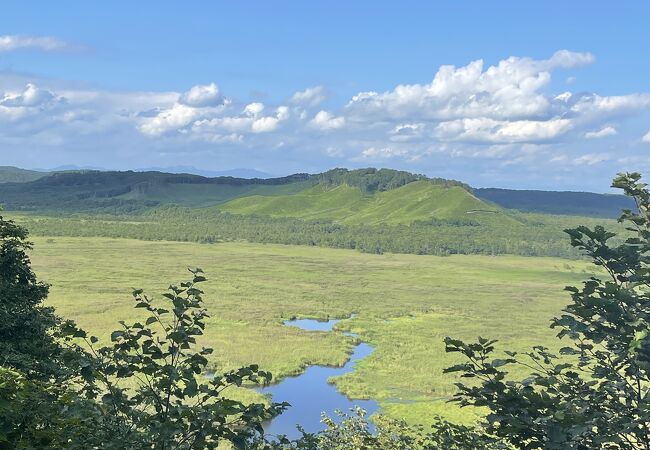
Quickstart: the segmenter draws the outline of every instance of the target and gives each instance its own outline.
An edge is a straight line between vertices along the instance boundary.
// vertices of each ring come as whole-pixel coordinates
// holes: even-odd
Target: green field
[[[282,325],[282,320],[294,316],[319,318],[357,316],[340,324],[377,348],[375,352],[360,363],[356,371],[335,381],[342,391],[353,397],[372,397],[378,401],[384,413],[414,422],[426,422],[432,414],[440,413],[451,419],[470,419],[471,414],[444,403],[453,391],[453,378],[442,374],[442,369],[458,360],[445,354],[442,339],[448,335],[470,340],[480,335],[501,339],[504,348],[524,349],[535,344],[556,345],[547,323],[569,300],[562,287],[585,280],[593,268],[583,261],[511,256],[454,256],[444,257],[388,254],[374,255],[352,251],[311,247],[241,243],[203,244],[124,239],[34,236],[33,265],[39,277],[52,285],[49,301],[62,316],[73,318],[89,331],[105,337],[119,320],[135,319],[130,290],[141,286],[152,293],[162,293],[169,283],[187,278],[186,267],[202,267],[208,275],[206,305],[212,314],[203,341],[216,349],[210,364],[218,370],[256,362],[279,377],[297,373],[308,364],[343,364],[354,343],[351,338],[335,334],[310,333]]]
[[[318,185],[293,194],[277,196],[252,195],[229,201],[217,208],[235,214],[252,214],[279,217],[295,217],[309,220],[320,219],[329,219],[348,224],[409,224],[417,220],[440,219],[479,219],[487,215],[500,214],[500,208],[489,205],[473,196],[470,192],[460,187],[446,187],[434,185],[427,181],[415,181],[395,189],[370,194],[363,192],[360,188],[344,184],[336,186]],[[510,219],[504,216],[503,220]]]

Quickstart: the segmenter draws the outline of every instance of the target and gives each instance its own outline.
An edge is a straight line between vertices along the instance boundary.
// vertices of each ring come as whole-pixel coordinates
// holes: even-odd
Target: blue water
[[[341,320],[328,320],[324,321],[312,319],[297,319],[293,320],[288,320],[284,322],[284,325],[296,327],[308,331],[332,331],[334,326]]]
[[[369,415],[379,410],[378,404],[373,400],[351,400],[336,390],[335,386],[328,383],[328,378],[345,374],[350,372],[354,369],[356,362],[372,353],[374,348],[365,343],[360,343],[355,348],[349,360],[343,367],[337,368],[318,366],[310,366],[300,375],[284,379],[277,384],[258,389],[260,393],[271,394],[274,402],[287,402],[291,405],[284,413],[265,425],[265,432],[270,435],[286,435],[291,438],[299,437],[295,424],[300,424],[308,432],[316,432],[326,428],[321,422],[321,415],[324,411],[331,417],[337,419],[333,411],[338,410],[348,413],[350,408],[358,406],[366,410]],[[339,320],[321,321],[306,319],[284,322],[289,326],[295,326],[308,331],[330,331]]]

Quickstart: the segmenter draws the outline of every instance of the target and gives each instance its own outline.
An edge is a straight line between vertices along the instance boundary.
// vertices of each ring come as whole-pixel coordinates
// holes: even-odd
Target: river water
[[[348,362],[342,367],[310,366],[300,375],[283,379],[280,383],[257,389],[260,393],[271,394],[274,402],[287,402],[291,405],[284,413],[265,425],[265,433],[272,435],[286,435],[291,438],[300,436],[295,426],[299,424],[308,432],[318,432],[326,427],[321,422],[321,412],[327,413],[330,417],[335,418],[334,410],[339,410],[348,413],[351,408],[358,406],[366,410],[369,415],[379,410],[378,404],[373,400],[351,400],[337,390],[333,384],[328,383],[328,378],[345,374],[354,370],[356,362],[371,354],[374,348],[365,343],[360,343],[355,348]],[[339,320],[320,321],[311,319],[301,319],[285,322],[285,326],[294,326],[309,331],[334,332],[333,327]],[[354,336],[351,332],[346,334]]]

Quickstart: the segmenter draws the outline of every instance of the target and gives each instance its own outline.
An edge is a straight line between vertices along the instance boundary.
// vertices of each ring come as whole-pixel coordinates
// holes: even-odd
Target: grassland
[[[203,341],[216,349],[210,364],[217,370],[257,362],[280,378],[297,373],[308,364],[342,364],[353,345],[352,339],[337,334],[311,333],[282,325],[282,320],[291,317],[346,317],[355,312],[355,318],[341,322],[341,328],[353,330],[377,349],[370,357],[362,361],[355,372],[335,380],[340,389],[352,397],[377,399],[384,413],[413,422],[425,422],[433,414],[442,414],[451,419],[471,419],[472,415],[444,403],[453,391],[453,378],[442,374],[442,369],[457,360],[444,352],[442,340],[447,334],[469,340],[481,335],[500,339],[502,347],[524,349],[534,344],[557,345],[547,322],[568,302],[563,286],[583,281],[592,269],[585,261],[508,256],[453,256],[445,257],[387,254],[375,255],[343,250],[296,246],[229,243],[210,245],[176,242],[157,242],[123,239],[37,236],[32,256],[38,276],[52,285],[49,301],[62,316],[73,318],[90,331],[105,338],[119,320],[135,319],[130,290],[139,286],[153,293],[162,292],[168,284],[186,278],[185,267],[202,267],[210,278],[206,286],[206,305],[212,314]]]
[[[251,195],[226,202],[217,208],[235,214],[252,214],[276,217],[294,217],[308,220],[321,219],[330,219],[346,224],[409,224],[417,220],[440,219],[464,219],[482,217],[487,213],[500,214],[500,208],[486,204],[461,187],[447,187],[434,185],[427,181],[416,181],[397,188],[381,192],[367,193],[357,187],[344,184],[335,186],[317,185],[293,194],[278,196]],[[476,213],[470,216],[468,212]]]

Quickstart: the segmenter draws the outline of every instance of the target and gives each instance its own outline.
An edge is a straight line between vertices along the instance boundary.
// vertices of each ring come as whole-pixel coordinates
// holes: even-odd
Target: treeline
[[[71,216],[67,217],[25,216],[20,219],[35,235],[130,238],[145,240],[163,240],[205,243],[214,243],[243,240],[248,242],[316,246],[356,250],[368,253],[400,253],[442,256],[456,254],[547,256],[574,258],[580,255],[568,245],[566,236],[561,230],[578,222],[587,222],[594,225],[603,222],[594,219],[572,218],[557,216],[517,215],[515,220],[505,223],[483,224],[470,220],[431,220],[405,225],[345,225],[327,220],[307,221],[298,219],[235,215],[211,209],[197,209],[172,206],[166,206],[135,216],[122,217],[104,216]]]
[[[319,183],[327,185],[331,185],[335,186],[343,184],[358,187],[365,192],[369,192],[384,191],[398,188],[414,181],[427,180],[436,185],[441,185],[447,187],[459,186],[471,192],[471,188],[468,185],[458,181],[439,178],[429,178],[424,175],[390,169],[381,169],[369,168],[350,170],[343,168],[337,168],[315,176]]]

